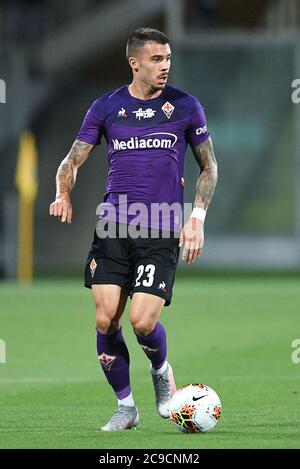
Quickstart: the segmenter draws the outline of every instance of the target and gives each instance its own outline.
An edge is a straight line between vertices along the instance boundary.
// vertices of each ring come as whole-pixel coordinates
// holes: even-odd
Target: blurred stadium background
[[[0,0],[0,396],[0,447],[143,448],[260,448],[264,447],[299,448],[300,393],[299,386],[300,339],[296,339],[299,323],[300,217],[300,106],[291,101],[293,79],[300,78],[300,2],[295,0]],[[205,108],[219,166],[219,183],[207,217],[205,249],[199,260],[191,267],[180,263],[172,305],[164,310],[162,320],[168,330],[168,356],[174,367],[177,385],[202,381],[217,390],[224,407],[223,417],[212,435],[187,438],[156,415],[147,361],[139,349],[127,317],[123,324],[132,364],[132,383],[141,416],[141,423],[137,432],[111,436],[100,434],[97,427],[111,417],[115,399],[98,365],[95,351],[94,310],[90,293],[82,287],[84,265],[96,221],[96,207],[102,199],[107,171],[106,144],[101,145],[80,171],[72,195],[74,214],[72,225],[61,224],[47,213],[55,194],[55,176],[58,165],[70,148],[90,103],[101,94],[131,81],[131,75],[125,56],[125,45],[128,35],[139,25],[161,29],[170,37],[173,59],[170,83],[197,96]],[[190,149],[185,166],[186,202],[192,202],[198,170]],[[34,262],[33,285],[17,286],[14,279],[31,280],[31,243]]]
[[[170,83],[196,95],[205,107],[219,165],[220,176],[217,190],[207,218],[205,250],[196,268],[274,270],[299,269],[300,265],[300,105],[291,103],[292,80],[300,76],[299,23],[299,2],[292,0],[151,0],[76,0],[61,2],[57,0],[2,0],[0,4],[0,77],[6,84],[6,104],[0,103],[0,148],[1,154],[0,191],[0,272],[2,278],[15,278],[17,269],[18,217],[18,191],[15,185],[16,169],[22,131],[31,130],[35,136],[38,156],[37,182],[38,190],[35,207],[34,240],[34,275],[81,274],[96,218],[95,210],[102,197],[107,168],[105,143],[81,170],[72,196],[75,214],[72,226],[61,226],[48,215],[48,206],[55,194],[54,179],[58,164],[68,151],[90,103],[102,93],[130,82],[130,71],[125,58],[125,43],[130,32],[140,24],[164,30],[170,38],[174,55]],[[190,150],[186,159],[186,201],[192,202],[197,170]]]

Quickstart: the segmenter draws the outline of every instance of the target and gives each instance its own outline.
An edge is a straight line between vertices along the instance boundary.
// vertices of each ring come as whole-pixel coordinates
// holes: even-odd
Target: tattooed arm
[[[209,136],[205,141],[193,148],[194,155],[200,168],[199,177],[196,184],[196,192],[195,196],[194,207],[200,207],[206,211],[213,196],[218,176],[216,159],[214,153],[212,142]],[[194,262],[201,253],[204,242],[204,222],[195,218],[190,218],[183,228],[181,233],[179,246],[184,245],[182,259],[189,263]]]
[[[205,141],[197,146],[193,149],[194,155],[199,166],[200,170],[199,177],[196,184],[196,192],[194,204],[194,207],[201,207],[206,211],[213,196],[218,177],[217,168],[217,164],[216,159],[214,153],[212,142],[210,136]]]
[[[72,206],[70,198],[70,193],[75,184],[78,169],[88,158],[95,146],[91,144],[83,142],[79,140],[75,140],[67,156],[62,161],[58,169],[56,176],[56,197],[54,202],[49,206],[49,214],[60,218],[62,223],[63,222],[71,223],[72,217]]]

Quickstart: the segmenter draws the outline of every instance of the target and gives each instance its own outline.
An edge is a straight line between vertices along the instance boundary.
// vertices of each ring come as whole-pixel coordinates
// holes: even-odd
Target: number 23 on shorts
[[[150,287],[153,285],[154,279],[155,269],[155,265],[151,264],[148,264],[145,266],[142,264],[138,266],[137,271],[137,275],[135,285],[135,287],[142,285],[146,287]]]

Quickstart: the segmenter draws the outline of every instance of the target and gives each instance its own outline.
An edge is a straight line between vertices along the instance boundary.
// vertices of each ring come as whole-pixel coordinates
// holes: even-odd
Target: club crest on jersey
[[[175,108],[171,103],[167,101],[164,104],[161,108],[164,113],[169,120]]]
[[[136,111],[132,111],[140,122],[141,118],[145,119],[154,117],[156,111],[151,109],[152,108],[147,108],[146,110],[142,110],[142,108],[140,108]]]
[[[127,118],[128,116],[128,115],[125,109],[122,107],[118,112],[118,117],[120,117]]]
[[[99,362],[104,366],[107,371],[110,371],[111,368],[116,359],[116,356],[111,356],[107,354],[103,353],[99,356],[98,355]]]
[[[90,272],[92,277],[94,277],[94,274],[97,267],[97,264],[94,258],[93,258],[91,262],[90,263]]]

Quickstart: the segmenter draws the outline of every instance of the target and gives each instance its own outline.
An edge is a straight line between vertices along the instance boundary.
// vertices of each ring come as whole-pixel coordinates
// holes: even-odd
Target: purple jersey
[[[182,217],[176,214],[177,209],[171,210],[169,220],[160,214],[159,219],[153,215],[161,204],[177,207],[183,205],[183,179],[184,161],[187,144],[194,146],[206,140],[209,135],[204,111],[198,100],[193,96],[171,86],[167,85],[158,98],[143,100],[132,97],[126,85],[97,99],[88,111],[76,139],[92,144],[100,144],[103,135],[108,145],[109,172],[104,199],[102,216],[112,220],[107,207],[112,204],[115,209],[116,220],[129,223],[139,213],[142,226],[165,229],[169,226],[172,231],[180,229]],[[141,207],[145,208],[141,213]]]

